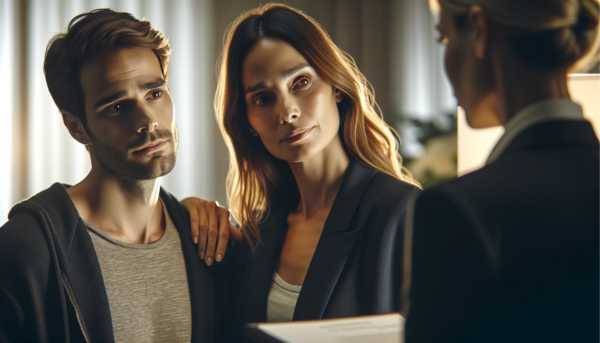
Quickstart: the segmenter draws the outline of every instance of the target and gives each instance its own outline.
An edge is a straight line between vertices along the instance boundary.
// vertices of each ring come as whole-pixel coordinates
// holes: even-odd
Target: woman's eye
[[[271,99],[272,98],[266,95],[260,95],[253,100],[253,105],[258,106],[264,106],[268,104],[268,103]]]
[[[292,88],[294,89],[298,88],[302,88],[306,87],[310,84],[310,80],[306,77],[303,77],[294,84]]]

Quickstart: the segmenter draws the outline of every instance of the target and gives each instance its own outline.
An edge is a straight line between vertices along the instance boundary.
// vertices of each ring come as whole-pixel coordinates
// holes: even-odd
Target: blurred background
[[[215,121],[212,103],[216,83],[215,64],[220,53],[226,28],[239,14],[266,2],[252,0],[0,0],[0,91],[3,99],[0,120],[4,132],[0,136],[0,224],[4,222],[12,205],[48,187],[55,182],[74,184],[84,178],[90,168],[89,156],[84,147],[70,137],[46,87],[42,67],[46,44],[54,34],[64,32],[70,19],[78,14],[96,8],[107,7],[149,20],[170,39],[172,53],[169,65],[170,86],[176,109],[176,119],[180,135],[180,148],[175,169],[163,179],[163,186],[181,199],[190,195],[225,203],[225,180],[228,163],[228,154]],[[386,122],[397,130],[402,140],[401,153],[404,158],[404,164],[425,187],[456,176],[456,103],[443,70],[443,47],[436,42],[435,19],[425,0],[287,0],[282,2],[305,12],[321,24],[339,47],[353,56],[358,66],[373,86]]]

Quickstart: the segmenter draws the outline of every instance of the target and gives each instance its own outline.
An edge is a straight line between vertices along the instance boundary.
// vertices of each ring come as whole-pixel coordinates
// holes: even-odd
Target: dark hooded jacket
[[[100,267],[91,238],[63,184],[56,183],[49,188],[14,206],[9,214],[9,220],[0,229],[0,342],[114,342],[113,331],[109,305]],[[214,340],[215,310],[211,270],[199,258],[189,233],[189,215],[173,196],[161,189],[160,196],[175,226],[179,232],[187,272],[192,312],[192,342],[210,342]]]

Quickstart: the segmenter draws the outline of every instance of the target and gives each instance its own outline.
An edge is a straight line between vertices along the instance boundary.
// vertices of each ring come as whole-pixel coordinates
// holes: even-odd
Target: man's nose
[[[136,121],[137,133],[141,133],[145,131],[150,132],[154,131],[158,125],[158,123],[152,110],[147,106],[141,103],[136,110],[136,116],[135,114]]]

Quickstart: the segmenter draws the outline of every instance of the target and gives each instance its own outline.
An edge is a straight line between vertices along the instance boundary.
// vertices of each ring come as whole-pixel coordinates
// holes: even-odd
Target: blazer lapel
[[[273,273],[287,233],[287,211],[278,210],[272,209],[271,213],[276,214],[260,226],[268,229],[261,231],[263,244],[259,245],[256,249],[254,256],[248,256],[248,265],[246,269],[246,277],[243,279],[248,281],[245,293],[245,307],[244,311],[245,315],[244,322],[262,322],[266,321],[267,300],[273,278]]]
[[[312,259],[297,302],[293,320],[307,320],[321,318],[350,253],[353,248],[362,228],[351,229],[350,224],[359,205],[363,195],[373,177],[378,171],[367,167],[352,158],[348,168],[324,226],[323,231]]]

